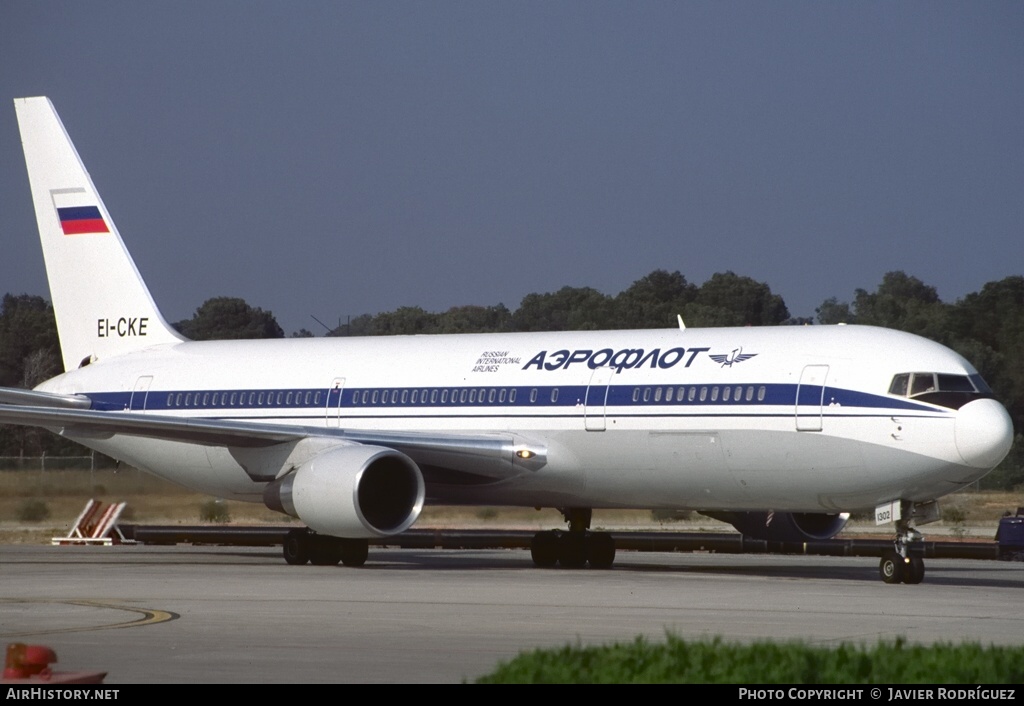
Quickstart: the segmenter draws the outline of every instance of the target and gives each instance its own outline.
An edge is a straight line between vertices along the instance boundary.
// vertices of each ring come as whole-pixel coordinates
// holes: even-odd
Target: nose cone
[[[955,441],[958,451],[967,465],[975,468],[990,469],[995,467],[1009,452],[1013,439],[1013,429],[1011,420],[1003,405],[992,399],[973,400],[958,410],[955,425]]]

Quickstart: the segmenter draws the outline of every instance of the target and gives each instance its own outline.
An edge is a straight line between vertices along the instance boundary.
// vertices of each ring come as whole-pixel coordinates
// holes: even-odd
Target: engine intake
[[[421,472],[414,462],[404,454],[389,448],[356,444],[331,449],[302,464],[292,473],[269,484],[264,491],[264,502],[270,508],[297,517],[317,533],[346,538],[369,538],[390,536],[406,530],[416,521],[423,507],[425,488]]]
[[[732,525],[745,536],[760,540],[799,543],[832,538],[843,529],[849,518],[849,513],[830,514],[822,513],[717,512],[705,512],[704,514]]]

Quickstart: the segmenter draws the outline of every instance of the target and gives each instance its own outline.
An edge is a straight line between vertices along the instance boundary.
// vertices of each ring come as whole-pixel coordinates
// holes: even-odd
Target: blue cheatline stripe
[[[145,392],[101,392],[87,393],[93,401],[93,409],[111,411],[130,409],[154,411],[209,410],[319,410],[317,418],[332,413],[347,416],[378,416],[375,412],[392,409],[415,410],[485,409],[489,408],[513,410],[583,408],[589,387],[582,385],[563,386],[471,386],[370,388],[344,388],[340,402],[337,390],[324,388],[217,390],[156,390]],[[607,391],[606,406],[628,410],[675,409],[669,416],[687,416],[683,409],[720,410],[731,407],[795,407],[797,384],[742,384],[628,385],[610,385]],[[829,414],[842,413],[843,408],[876,410],[880,413],[899,411],[937,412],[937,408],[894,397],[837,388],[804,385],[800,389],[800,404],[815,408],[821,401]],[[773,411],[765,416],[787,416]],[[672,400],[667,399],[666,390],[672,390]],[[604,397],[591,391],[591,399]],[[678,400],[681,389],[684,399]],[[726,388],[730,399],[725,399]]]

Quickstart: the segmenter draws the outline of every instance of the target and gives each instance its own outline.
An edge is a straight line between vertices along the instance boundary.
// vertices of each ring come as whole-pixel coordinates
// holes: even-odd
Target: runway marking
[[[79,606],[93,608],[101,608],[119,611],[135,613],[141,616],[135,619],[111,624],[15,632],[0,632],[0,636],[5,638],[104,630],[146,626],[176,620],[180,615],[169,611],[158,610],[121,605],[90,600],[4,599],[0,599],[0,605],[7,604],[53,604]]]

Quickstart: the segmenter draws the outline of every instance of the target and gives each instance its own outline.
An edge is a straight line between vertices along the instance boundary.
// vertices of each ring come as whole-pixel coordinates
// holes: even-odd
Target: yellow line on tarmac
[[[137,619],[109,624],[16,632],[0,632],[0,636],[5,638],[102,630],[117,629],[150,625],[166,622],[180,618],[178,614],[168,611],[149,609],[90,600],[54,600],[32,599],[0,599],[0,604],[44,604],[67,605],[107,609],[138,614]]]

